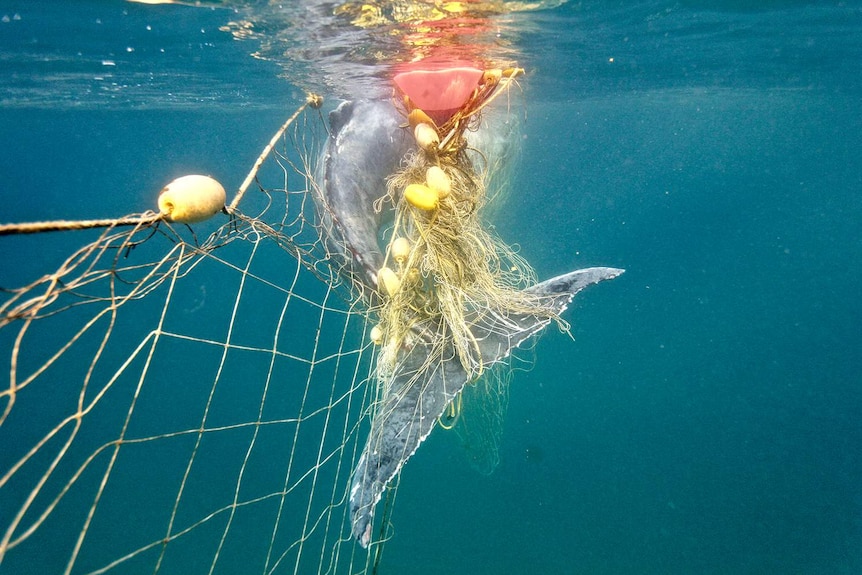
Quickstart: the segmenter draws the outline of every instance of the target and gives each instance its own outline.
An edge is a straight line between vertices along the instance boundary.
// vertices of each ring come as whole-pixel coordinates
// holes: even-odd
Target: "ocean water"
[[[571,2],[547,10],[507,15],[500,42],[524,66],[521,155],[509,172],[509,196],[493,222],[502,238],[517,245],[542,278],[595,264],[626,268],[624,276],[579,294],[567,315],[573,339],[551,328],[534,347],[535,365],[513,377],[498,469],[487,477],[470,468],[454,435],[436,431],[403,469],[380,573],[776,574],[852,574],[862,572],[862,233],[862,74],[862,4],[808,2],[654,2]],[[158,189],[177,175],[204,170],[235,190],[272,133],[312,87],[333,100],[363,92],[366,84],[379,87],[386,63],[348,66],[338,48],[320,55],[308,39],[326,38],[320,2],[280,11],[261,3],[154,6],[120,2],[0,2],[0,221],[103,217],[151,209]],[[0,238],[0,287],[16,286],[52,270],[91,234]],[[206,295],[230,302],[215,279]],[[235,33],[244,19],[258,23],[254,34]],[[20,573],[20,566],[10,558],[0,573]],[[208,561],[187,570],[206,573]]]

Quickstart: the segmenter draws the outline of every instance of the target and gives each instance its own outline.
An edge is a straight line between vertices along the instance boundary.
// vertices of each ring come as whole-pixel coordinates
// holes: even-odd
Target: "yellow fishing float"
[[[378,287],[383,289],[390,297],[394,296],[399,290],[401,285],[401,281],[395,272],[391,268],[383,267],[378,271],[377,278]]]
[[[405,237],[399,237],[392,241],[390,252],[392,256],[399,264],[403,264],[409,256],[411,249],[411,244]]]
[[[440,138],[435,128],[430,124],[423,122],[416,125],[414,129],[414,136],[419,147],[426,151],[431,151],[435,149],[440,142]]]
[[[444,170],[438,166],[430,166],[426,172],[426,183],[429,188],[436,190],[440,199],[446,198],[451,192],[451,180]]]
[[[438,191],[422,184],[414,184],[407,185],[404,191],[404,198],[412,205],[420,209],[428,211],[436,209],[437,207],[440,195]]]
[[[188,175],[176,179],[165,186],[160,193],[158,199],[158,206],[161,214],[171,221],[188,224],[205,221],[224,209],[226,198],[225,188],[217,181],[209,176],[197,175]]]

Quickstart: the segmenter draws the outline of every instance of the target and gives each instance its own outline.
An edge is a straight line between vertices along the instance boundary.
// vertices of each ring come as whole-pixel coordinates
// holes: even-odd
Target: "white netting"
[[[0,346],[10,379],[0,390],[0,573],[298,573],[365,572],[376,558],[377,547],[363,551],[351,540],[346,502],[350,477],[361,447],[359,426],[371,400],[367,385],[373,362],[364,313],[351,308],[349,290],[318,240],[308,174],[328,133],[318,109],[307,108],[279,139],[257,177],[268,185],[252,185],[237,207],[236,216],[218,215],[222,225],[207,238],[196,238],[186,226],[159,222],[112,228],[70,257],[58,271],[20,289],[7,291],[0,310]]]
[[[388,520],[401,468],[436,426],[457,429],[475,468],[488,474],[496,465],[512,353],[554,320],[566,330],[560,315],[580,289],[623,272],[612,268],[580,269],[537,284],[529,264],[498,238],[478,214],[488,201],[490,174],[506,156],[495,151],[494,137],[510,134],[507,120],[487,131],[480,114],[520,71],[485,71],[465,105],[440,127],[422,118],[411,133],[403,128],[422,114],[384,102],[346,103],[332,112],[331,135],[313,96],[277,132],[222,215],[194,230],[150,212],[117,220],[54,272],[7,294],[0,306],[0,351],[9,363],[9,380],[0,393],[0,573],[375,573],[390,530]],[[0,234],[101,227],[105,221],[0,226]],[[419,135],[422,126],[435,132],[436,144],[427,145]],[[432,206],[410,194],[411,188],[434,200]],[[447,180],[441,188],[431,175],[435,170]],[[182,195],[172,181],[171,203]],[[394,244],[408,246],[399,257]]]

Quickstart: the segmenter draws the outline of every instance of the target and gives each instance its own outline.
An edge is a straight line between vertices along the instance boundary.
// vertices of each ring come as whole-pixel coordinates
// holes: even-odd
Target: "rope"
[[[0,224],[0,236],[8,235],[27,234],[55,231],[62,231],[121,226],[138,226],[152,224],[162,219],[162,214],[151,212],[147,212],[139,216],[131,216],[115,219],[103,219],[72,221],[66,220],[4,224]]]
[[[71,220],[65,220],[19,223],[0,224],[0,236],[11,235],[29,234],[54,231],[63,231],[124,226],[146,226],[157,222],[164,218],[163,214],[148,211],[138,216],[127,216],[113,219]],[[322,105],[323,99],[320,95],[309,94],[306,99],[276,133],[260,155],[231,202],[225,209],[229,214],[233,214],[247,189],[256,176],[259,169],[286,130],[307,107],[318,109]]]
[[[306,100],[283,125],[279,128],[265,148],[263,150],[245,179],[239,188],[237,193],[231,202],[226,208],[229,214],[233,214],[247,189],[255,178],[259,169],[286,130],[296,119],[306,107],[311,107],[317,110],[322,104],[324,99],[320,96],[315,94],[308,94]]]

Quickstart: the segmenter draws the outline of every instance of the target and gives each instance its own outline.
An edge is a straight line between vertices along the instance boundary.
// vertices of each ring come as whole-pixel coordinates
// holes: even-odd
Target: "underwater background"
[[[521,154],[507,172],[509,194],[493,220],[498,233],[534,265],[541,279],[593,264],[626,268],[625,275],[579,294],[567,315],[574,340],[552,328],[534,346],[535,365],[513,376],[498,469],[486,477],[469,467],[455,435],[437,430],[403,469],[392,519],[395,537],[386,544],[380,573],[753,574],[852,574],[862,572],[862,147],[862,4],[855,2],[571,2],[552,9],[512,16],[524,68]],[[219,29],[234,17],[235,7],[150,6],[120,2],[0,1],[0,222],[106,217],[154,208],[156,191],[177,175],[204,171],[235,190],[271,134],[304,98],[305,86],[291,83],[290,68],[273,56],[253,58],[259,37],[241,41]],[[91,236],[68,234],[0,238],[0,287],[12,287],[49,272]]]

